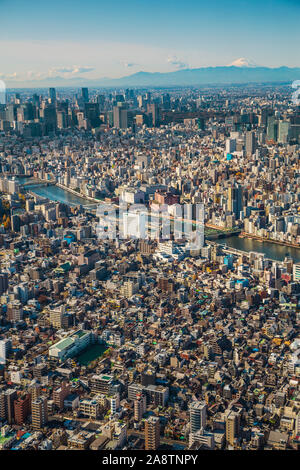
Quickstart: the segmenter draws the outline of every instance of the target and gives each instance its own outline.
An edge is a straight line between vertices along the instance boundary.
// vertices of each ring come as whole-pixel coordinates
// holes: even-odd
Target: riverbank
[[[66,186],[61,184],[62,183],[56,183],[56,186],[64,190],[81,198],[89,201],[94,203],[98,203],[105,202],[104,200],[93,198],[84,194],[81,193]]]
[[[240,238],[251,238],[262,242],[273,243],[284,246],[295,248],[300,248],[299,244],[296,244],[288,242],[280,241],[264,237],[259,236],[257,235],[251,234],[247,232],[241,232],[239,235]]]
[[[219,239],[230,238],[228,237],[238,236],[240,232],[228,232],[212,233],[208,232],[208,233],[206,236],[207,239],[215,240]],[[208,226],[208,230],[212,230],[209,228]],[[205,227],[207,227],[206,225],[205,223]]]

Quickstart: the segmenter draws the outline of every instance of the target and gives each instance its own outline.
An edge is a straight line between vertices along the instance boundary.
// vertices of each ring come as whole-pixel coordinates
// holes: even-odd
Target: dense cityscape
[[[7,90],[6,104],[0,105],[0,295],[0,448],[8,450],[208,450],[299,450],[300,427],[300,344],[299,337],[300,305],[300,109],[291,99],[293,89],[287,85],[247,85],[243,86],[135,89],[60,88]],[[191,248],[184,234],[179,238],[174,235],[176,209],[186,207],[195,227],[197,207],[204,207],[204,236],[197,247]],[[112,234],[107,213],[113,209],[115,218],[121,213],[121,203],[130,211],[119,217],[124,232]],[[169,238],[163,236],[164,219],[172,226]],[[140,206],[158,215],[153,220],[138,210]],[[101,223],[107,236],[98,237]]]

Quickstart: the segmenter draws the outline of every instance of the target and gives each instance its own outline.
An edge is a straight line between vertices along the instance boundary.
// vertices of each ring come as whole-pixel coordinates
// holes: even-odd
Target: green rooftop
[[[79,330],[75,332],[74,335],[71,336],[78,336],[78,338],[80,338],[87,334],[88,333],[82,330]]]
[[[71,346],[73,343],[72,339],[68,337],[60,341],[54,345],[54,346],[60,350],[62,350],[69,346]]]

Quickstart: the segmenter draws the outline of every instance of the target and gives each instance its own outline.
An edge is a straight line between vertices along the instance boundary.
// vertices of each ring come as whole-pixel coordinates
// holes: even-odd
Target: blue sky
[[[0,78],[13,83],[17,82],[22,86],[28,84],[33,80],[60,76],[67,78],[82,76],[89,78],[125,76],[141,70],[166,72],[188,67],[227,65],[242,57],[258,65],[275,66],[300,66],[300,56],[298,48],[300,41],[300,0],[290,0],[225,0],[183,0],[123,0],[107,1],[97,0],[54,0],[50,2],[33,0],[0,0],[1,16],[0,41]]]

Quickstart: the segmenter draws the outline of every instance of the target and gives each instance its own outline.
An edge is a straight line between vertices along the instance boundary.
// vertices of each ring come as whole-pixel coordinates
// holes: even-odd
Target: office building
[[[52,87],[50,88],[49,89],[49,96],[51,100],[51,101],[53,104],[56,100],[56,89]]]
[[[205,402],[203,401],[195,401],[191,403],[190,408],[190,427],[191,433],[194,433],[202,428],[206,428],[206,418],[207,406]]]
[[[0,295],[5,292],[7,291],[8,287],[8,274],[6,273],[0,273]]]
[[[189,438],[189,447],[194,449],[201,448],[213,450],[215,447],[214,433],[207,431],[202,428],[200,429],[194,433],[190,433]]]
[[[296,281],[300,281],[300,263],[297,263],[293,265],[293,280]]]
[[[5,421],[6,420],[9,424],[13,424],[14,420],[14,402],[17,398],[17,391],[14,389],[8,389],[4,391],[0,391],[0,422],[1,420]]]
[[[146,398],[145,394],[141,393],[138,393],[135,400],[134,401],[134,420],[138,422],[140,422],[143,416],[146,411]]]
[[[48,421],[48,402],[46,397],[41,396],[31,401],[32,421],[32,427],[35,429],[40,429],[44,427],[47,423]]]
[[[113,111],[113,123],[114,127],[124,129],[128,128],[128,110],[123,106],[114,106]]]
[[[289,141],[291,132],[291,125],[289,121],[281,121],[281,119],[278,123],[278,142],[281,143],[286,143]]]
[[[91,419],[97,419],[99,415],[100,411],[100,404],[96,397],[90,399],[88,398],[80,400],[79,409],[81,414]]]
[[[7,320],[13,323],[17,322],[23,319],[23,310],[21,302],[19,300],[15,300],[10,302],[7,304]]]
[[[159,417],[154,416],[150,416],[149,418],[145,420],[145,450],[157,450],[160,444],[160,422]]]
[[[89,97],[88,88],[85,87],[81,89],[82,99],[84,103],[87,103],[89,101]]]
[[[109,396],[110,406],[111,415],[114,415],[118,410],[120,406],[120,396],[118,392],[110,397]]]
[[[267,134],[267,138],[272,141],[277,142],[278,132],[278,122],[273,115],[268,117]]]
[[[148,112],[151,116],[152,125],[153,127],[157,127],[159,123],[159,109],[157,103],[149,103],[147,106],[147,110]]]
[[[227,210],[231,212],[235,215],[236,219],[240,219],[240,214],[242,210],[243,196],[243,191],[241,185],[235,185],[237,186],[232,186],[228,187]]]
[[[18,397],[18,399],[14,401],[14,407],[15,423],[18,425],[22,426],[25,422],[31,411],[31,397],[29,393],[28,394],[24,394],[23,396]]]
[[[61,386],[54,390],[53,393],[53,399],[54,403],[59,410],[63,409],[64,407],[64,401],[66,397],[70,394],[70,389],[65,382],[62,382]]]
[[[94,393],[103,393],[107,394],[111,392],[112,391],[113,381],[113,376],[102,374],[103,375],[98,375],[94,374],[91,379],[91,391]]]
[[[245,147],[247,156],[251,156],[255,153],[257,146],[255,132],[251,131],[247,132],[246,131]]]
[[[6,362],[7,355],[9,352],[11,348],[11,340],[9,339],[2,339],[4,340],[0,340],[0,364],[5,364]]]
[[[236,139],[232,139],[230,138],[226,140],[225,150],[227,154],[230,154],[236,151]]]
[[[240,414],[231,410],[229,410],[226,414],[225,422],[226,424],[226,440],[229,445],[234,446],[239,435],[240,429]]]

